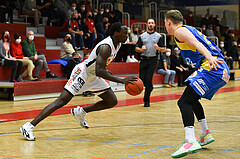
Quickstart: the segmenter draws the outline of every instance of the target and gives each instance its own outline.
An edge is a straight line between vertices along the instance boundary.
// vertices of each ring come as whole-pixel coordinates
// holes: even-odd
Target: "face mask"
[[[21,39],[16,39],[16,42],[19,44],[21,41]]]
[[[100,11],[101,16],[103,13],[103,11]]]
[[[107,14],[109,11],[110,10],[106,10]]]
[[[191,14],[188,16],[192,17],[194,15]]]
[[[93,17],[90,15],[87,17],[90,19]]]
[[[202,30],[206,30],[206,28],[202,28]]]
[[[128,30],[128,33],[132,32],[130,31],[132,30]]]
[[[84,11],[85,11],[85,7],[80,8]]]
[[[172,54],[170,52],[166,52],[166,56],[170,56]]]
[[[34,36],[32,35],[27,38],[30,40],[34,40]]]
[[[135,34],[139,33],[137,31],[133,31],[134,35]]]
[[[224,44],[220,44],[220,47],[223,48],[224,46]]]
[[[66,41],[71,42],[71,38],[67,38],[69,39],[66,39]]]
[[[81,60],[78,58],[74,58],[73,57],[74,61],[79,62]]]
[[[72,20],[77,21],[77,18],[72,18]]]
[[[175,50],[175,54],[178,55],[180,53],[176,51]]]
[[[76,8],[77,7],[72,7],[72,10],[75,10]]]
[[[210,17],[206,17],[207,21],[209,18]]]
[[[4,36],[7,40],[8,39],[10,38],[10,34],[9,36],[8,34]]]
[[[93,13],[96,17],[97,13],[97,12],[93,12]]]

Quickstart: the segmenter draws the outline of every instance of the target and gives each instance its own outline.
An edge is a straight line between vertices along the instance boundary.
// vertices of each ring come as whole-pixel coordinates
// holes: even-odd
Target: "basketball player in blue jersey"
[[[189,153],[194,152],[200,149],[204,146],[214,141],[214,139],[211,134],[207,126],[203,108],[198,99],[205,98],[211,100],[216,91],[222,87],[227,84],[230,75],[228,67],[224,60],[224,58],[219,48],[204,35],[193,27],[182,24],[183,20],[182,14],[177,10],[171,10],[165,13],[165,26],[167,31],[169,35],[174,35],[176,44],[180,49],[182,54],[185,58],[189,58],[195,65],[199,69],[184,81],[187,86],[181,97],[178,101],[178,105],[180,109],[184,126],[185,132],[185,140],[171,156],[174,158],[178,158],[186,155]],[[198,142],[196,139],[194,128],[194,113],[197,118],[201,128],[201,136]]]
[[[117,53],[121,46],[121,43],[123,43],[127,40],[128,30],[126,26],[121,23],[114,23],[110,29],[110,36],[98,43],[92,51],[88,59],[81,63],[75,66],[69,79],[62,92],[58,98],[43,109],[41,113],[32,121],[27,123],[20,127],[20,130],[25,138],[28,140],[35,140],[35,137],[33,135],[33,128],[52,113],[65,105],[73,98],[76,93],[81,93],[89,90],[99,94],[99,97],[103,99],[92,105],[85,107],[79,107],[71,109],[71,113],[82,127],[87,129],[89,127],[86,121],[85,116],[88,112],[97,111],[114,107],[117,103],[117,98],[108,83],[104,79],[116,82],[125,84],[129,82],[133,81],[137,79],[137,77],[131,76],[123,78],[118,77],[113,75],[110,71],[106,69],[107,65],[115,58]]]

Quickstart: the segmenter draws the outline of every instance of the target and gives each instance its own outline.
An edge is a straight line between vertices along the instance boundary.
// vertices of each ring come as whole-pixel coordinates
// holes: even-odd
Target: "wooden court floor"
[[[44,158],[55,159],[155,159],[169,159],[171,155],[181,143],[184,139],[184,131],[179,110],[176,103],[184,88],[155,88],[152,94],[152,102],[150,108],[143,108],[142,99],[143,94],[136,96],[130,96],[123,92],[116,92],[119,102],[118,107],[102,111],[94,112],[89,113],[86,117],[90,128],[86,129],[81,128],[75,120],[69,113],[71,108],[76,105],[83,105],[96,102],[100,98],[96,97],[86,97],[76,96],[66,107],[59,109],[59,115],[50,116],[38,125],[33,131],[37,141],[26,141],[22,136],[18,128],[26,122],[32,120],[41,109],[56,98],[12,102],[10,101],[0,101],[0,159],[13,159],[17,158],[26,159]],[[211,144],[206,146],[201,150],[196,153],[187,155],[185,159],[240,159],[240,81],[230,81],[210,102],[204,99],[200,100],[204,107],[209,128],[212,133],[216,141]],[[196,136],[200,137],[200,129],[199,124],[195,121]]]

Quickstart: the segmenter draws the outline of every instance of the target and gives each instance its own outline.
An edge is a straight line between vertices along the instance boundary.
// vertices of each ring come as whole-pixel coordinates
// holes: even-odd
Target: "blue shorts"
[[[186,85],[190,85],[200,96],[201,98],[205,98],[211,100],[214,94],[222,87],[227,84],[228,81],[230,77],[230,74],[229,69],[225,61],[221,61],[224,63],[218,63],[220,67],[216,71],[215,69],[209,70],[202,68],[196,71],[185,80],[184,82]]]

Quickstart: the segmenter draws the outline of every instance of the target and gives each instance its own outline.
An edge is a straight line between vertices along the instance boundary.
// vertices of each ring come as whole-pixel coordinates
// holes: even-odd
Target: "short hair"
[[[75,55],[81,55],[77,52],[73,52],[72,55],[73,58]]]
[[[120,32],[122,26],[126,26],[125,25],[119,22],[117,22],[113,24],[112,25],[110,29],[110,35],[113,36],[115,32]]]
[[[170,10],[166,12],[165,17],[167,19],[171,20],[174,24],[178,24],[183,22],[183,16],[179,10]]]
[[[19,38],[20,36],[21,38],[21,34],[17,33],[16,34],[15,32],[14,37],[15,40]]]

